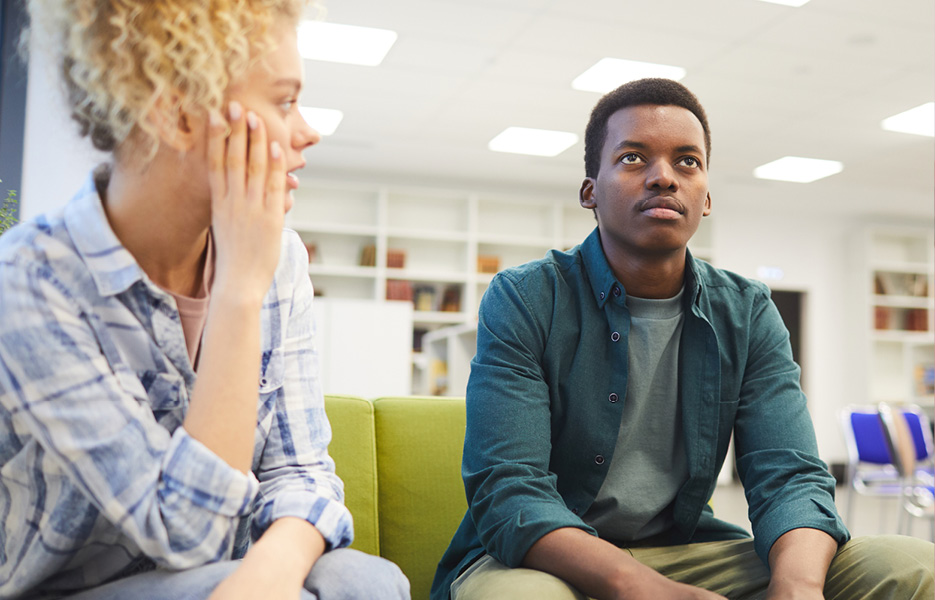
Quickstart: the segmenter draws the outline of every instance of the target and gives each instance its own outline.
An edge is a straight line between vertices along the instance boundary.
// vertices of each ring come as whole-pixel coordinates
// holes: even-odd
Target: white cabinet
[[[933,404],[933,359],[935,352],[933,317],[935,313],[935,262],[933,258],[935,238],[931,227],[870,227],[858,233],[851,250],[858,260],[855,306],[858,311],[862,344],[862,356],[855,372],[866,378],[864,403],[891,402],[911,402],[932,408]]]

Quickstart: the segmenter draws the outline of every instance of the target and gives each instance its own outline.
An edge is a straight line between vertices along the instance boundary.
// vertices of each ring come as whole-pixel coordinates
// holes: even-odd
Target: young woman
[[[306,252],[296,233],[282,230],[305,150],[320,139],[297,112],[304,71],[295,40],[301,0],[31,0],[30,11],[38,42],[58,51],[72,115],[97,147],[113,154],[61,212],[24,224],[0,237],[0,598],[289,598],[408,598],[408,583],[395,564],[351,550],[352,524],[327,448],[330,437],[317,370]],[[232,558],[250,539],[254,541],[240,561]]]

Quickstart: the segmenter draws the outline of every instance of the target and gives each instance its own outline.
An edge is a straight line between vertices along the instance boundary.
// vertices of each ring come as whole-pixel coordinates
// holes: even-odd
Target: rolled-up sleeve
[[[300,517],[315,526],[325,539],[328,550],[348,546],[353,540],[352,518],[344,503],[343,482],[336,476],[334,463],[326,450],[331,439],[331,429],[325,411],[319,371],[319,359],[314,342],[315,329],[312,312],[313,290],[305,268],[307,259],[298,236],[291,231],[284,234],[284,264],[288,266],[291,284],[283,287],[293,290],[289,301],[284,304],[285,334],[282,355],[282,386],[269,392],[269,401],[273,403],[273,422],[256,472],[260,483],[260,493],[252,524],[252,534],[255,540],[276,520],[285,517]]]
[[[462,470],[469,508],[480,539],[488,553],[509,567],[518,567],[532,545],[548,532],[565,527],[576,527],[595,535],[595,531],[569,510],[557,489],[557,477],[549,468],[552,445],[550,395],[540,362],[546,343],[545,329],[536,320],[523,295],[521,285],[502,274],[495,277],[486,292],[480,309],[476,355],[472,363],[466,401],[467,421]]]
[[[825,532],[841,544],[850,536],[835,508],[834,499],[835,481],[819,457],[813,426],[807,407],[806,398],[800,387],[800,370],[792,358],[789,335],[775,306],[764,289],[752,305],[749,345],[734,432],[738,462],[737,468],[745,489],[757,553],[767,565],[770,548],[781,535],[795,528],[814,528]]]
[[[101,346],[109,342],[97,336],[94,324],[103,319],[60,283],[47,267],[4,263],[0,265],[0,398],[13,426],[16,444],[26,446],[21,452],[43,452],[49,464],[31,463],[42,471],[23,474],[24,481],[52,483],[61,492],[57,478],[64,477],[69,488],[77,489],[100,514],[160,566],[182,570],[229,556],[239,517],[250,513],[259,486],[254,476],[236,471],[178,427],[173,434],[156,422],[141,382],[124,367],[108,363]],[[69,502],[67,494],[49,495],[47,501]],[[43,511],[70,510],[64,506],[41,506]]]

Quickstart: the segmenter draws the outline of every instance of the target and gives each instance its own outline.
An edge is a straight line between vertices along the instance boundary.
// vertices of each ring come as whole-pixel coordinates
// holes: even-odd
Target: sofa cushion
[[[356,397],[330,395],[325,397],[326,413],[332,428],[332,439],[328,452],[335,462],[337,475],[343,480],[345,488],[345,504],[353,516],[355,533],[353,542],[350,547],[374,555],[380,555],[380,550],[377,499],[377,474],[374,423],[374,407],[371,401]]]
[[[409,578],[413,598],[428,598],[437,564],[447,547],[467,509],[464,490],[460,472],[465,429],[465,404],[463,398],[419,397],[381,398],[374,401],[377,451],[380,550],[383,557],[396,563]]]

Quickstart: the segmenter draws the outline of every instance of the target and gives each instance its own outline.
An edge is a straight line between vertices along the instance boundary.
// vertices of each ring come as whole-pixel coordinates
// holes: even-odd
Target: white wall
[[[20,197],[21,218],[25,220],[42,213],[52,211],[64,205],[78,190],[93,167],[106,159],[106,155],[95,150],[87,138],[79,139],[77,124],[70,119],[65,106],[64,93],[60,90],[55,70],[46,55],[33,49],[30,55],[28,78],[26,119],[24,137],[22,185]]]
[[[733,209],[714,214],[714,255],[717,266],[757,279],[757,269],[762,266],[782,269],[782,280],[764,280],[772,289],[804,292],[804,334],[801,359],[804,373],[804,387],[809,399],[809,408],[815,425],[820,454],[826,462],[843,461],[847,456],[838,425],[837,411],[849,402],[844,391],[846,378],[858,376],[847,369],[858,349],[849,346],[848,324],[844,308],[848,300],[846,288],[850,280],[843,266],[849,263],[846,252],[848,235],[860,223],[855,219],[808,219],[799,214],[751,213]]]

